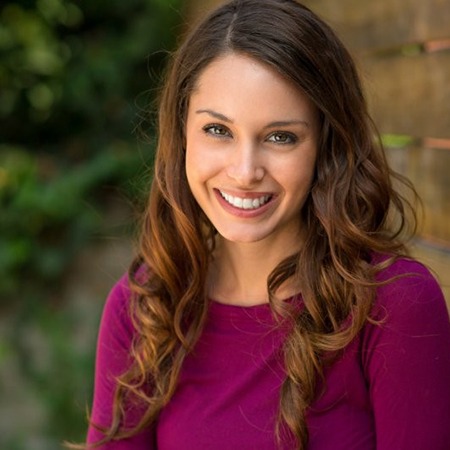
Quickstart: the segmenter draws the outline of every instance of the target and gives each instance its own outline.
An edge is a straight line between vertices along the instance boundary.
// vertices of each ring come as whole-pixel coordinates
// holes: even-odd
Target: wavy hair
[[[315,104],[320,116],[320,131],[317,162],[312,188],[301,212],[306,228],[305,241],[301,251],[278,264],[268,279],[268,294],[274,313],[285,314],[282,301],[276,298],[277,289],[290,277],[300,279],[305,308],[292,317],[294,325],[284,345],[286,377],[280,395],[279,424],[294,435],[300,448],[305,448],[309,438],[304,414],[316,395],[325,364],[354,338],[369,319],[376,292],[376,273],[406,251],[404,239],[408,223],[415,225],[414,208],[393,186],[393,177],[413,190],[407,182],[389,168],[376,130],[369,116],[359,77],[351,56],[332,29],[307,8],[293,0],[234,0],[213,11],[190,32],[172,58],[160,99],[158,128],[159,134],[153,179],[147,208],[143,216],[138,255],[130,267],[129,276],[132,292],[131,315],[138,334],[132,350],[133,363],[128,372],[118,379],[111,429],[105,431],[105,440],[121,438],[135,433],[150,425],[174,394],[184,358],[191,351],[200,335],[208,308],[205,285],[214,238],[214,229],[191,194],[185,174],[185,125],[189,99],[203,70],[215,59],[231,52],[244,54],[272,68],[293,82]],[[132,429],[124,429],[126,405],[133,398],[141,401],[144,406],[141,421]],[[387,254],[382,263],[372,260],[375,253]]]

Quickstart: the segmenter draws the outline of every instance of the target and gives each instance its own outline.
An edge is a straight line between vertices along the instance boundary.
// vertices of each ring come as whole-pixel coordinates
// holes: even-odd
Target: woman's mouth
[[[271,199],[272,195],[263,195],[259,197],[253,198],[244,198],[236,196],[233,196],[222,191],[219,191],[223,199],[233,207],[245,210],[250,210],[259,208],[267,203]]]

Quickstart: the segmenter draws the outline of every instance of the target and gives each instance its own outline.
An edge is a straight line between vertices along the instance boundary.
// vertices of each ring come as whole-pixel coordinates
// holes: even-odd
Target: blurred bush
[[[15,354],[20,359],[22,368],[38,391],[48,393],[45,401],[49,420],[47,432],[56,438],[80,438],[85,429],[82,420],[75,421],[74,389],[67,389],[74,377],[85,380],[92,376],[79,370],[92,371],[91,364],[70,354],[70,343],[64,343],[64,329],[69,323],[60,304],[55,305],[55,293],[77,252],[102,225],[102,215],[109,194],[116,187],[137,193],[133,184],[152,157],[152,143],[138,143],[133,133],[147,105],[152,102],[161,71],[166,61],[166,50],[172,49],[180,18],[181,0],[78,0],[73,2],[62,0],[5,0],[0,5],[0,309],[2,316],[16,324],[0,346],[0,366],[8,354]],[[52,356],[44,372],[37,370],[22,344],[22,332],[28,326],[37,326],[44,334],[44,342]],[[152,125],[148,121],[145,125],[151,136]],[[8,440],[8,448],[21,447]]]
[[[81,0],[73,3],[62,0],[23,0],[3,3],[0,12],[0,140],[0,297],[18,288],[16,283],[23,271],[39,279],[59,277],[65,264],[88,230],[93,218],[85,203],[88,195],[107,183],[116,184],[129,179],[151,156],[150,148],[145,147],[139,151],[132,134],[137,122],[139,107],[135,102],[139,93],[148,92],[142,98],[143,107],[151,99],[153,85],[165,59],[164,48],[170,48],[175,34],[174,27],[177,20],[176,1],[157,0],[97,1]]]

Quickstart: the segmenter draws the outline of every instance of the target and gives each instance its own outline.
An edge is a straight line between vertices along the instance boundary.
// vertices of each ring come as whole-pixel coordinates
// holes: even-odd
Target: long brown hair
[[[304,244],[300,252],[288,258],[275,268],[268,280],[269,299],[275,313],[284,309],[274,293],[291,276],[301,280],[304,309],[294,317],[294,326],[284,346],[286,376],[280,396],[280,423],[293,433],[302,449],[308,441],[305,413],[317,393],[318,380],[322,374],[327,355],[335,355],[352,340],[368,320],[375,296],[375,274],[405,250],[402,238],[410,205],[392,186],[392,177],[399,179],[389,168],[375,129],[369,116],[360,81],[352,58],[334,32],[310,10],[293,0],[234,0],[213,11],[189,33],[172,59],[160,100],[159,115],[159,136],[154,173],[148,205],[143,218],[139,253],[130,268],[129,277],[132,291],[131,314],[136,330],[136,340],[132,349],[133,365],[118,381],[111,428],[106,431],[106,439],[125,437],[150,425],[174,394],[184,357],[194,346],[201,332],[208,308],[205,283],[214,235],[214,230],[192,196],[185,175],[185,125],[188,103],[199,76],[209,63],[230,51],[245,54],[271,67],[295,83],[310,99],[319,111],[321,125],[316,172],[310,194],[301,212],[307,230]],[[123,430],[125,403],[136,397],[143,402],[144,410],[140,423],[132,430]],[[372,261],[372,256],[378,253],[390,255],[382,264]]]

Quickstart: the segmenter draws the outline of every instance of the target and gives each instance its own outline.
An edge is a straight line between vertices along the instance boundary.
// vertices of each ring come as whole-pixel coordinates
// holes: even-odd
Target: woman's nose
[[[258,145],[255,143],[248,142],[246,143],[241,143],[236,145],[229,163],[227,172],[228,176],[237,182],[241,187],[251,186],[260,181],[261,181],[265,173],[262,162],[262,158],[258,149]]]

